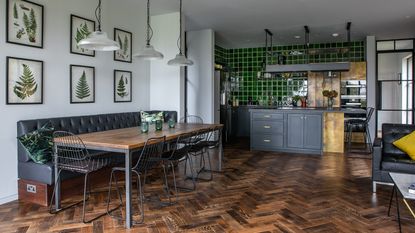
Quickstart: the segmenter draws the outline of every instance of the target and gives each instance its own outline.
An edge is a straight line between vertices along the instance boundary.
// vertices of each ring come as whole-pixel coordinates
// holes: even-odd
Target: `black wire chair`
[[[347,130],[347,134],[346,138],[348,143],[348,149],[351,150],[352,136],[352,132],[363,132],[365,135],[365,140],[366,152],[368,147],[368,153],[372,153],[372,141],[369,129],[369,122],[371,118],[374,111],[374,107],[367,107],[366,119],[352,119],[347,121],[346,126]]]
[[[181,118],[180,117],[179,123],[198,124],[203,124],[203,119],[199,116],[193,115],[189,115]]]
[[[90,155],[83,142],[79,137],[69,132],[61,131],[57,131],[53,133],[54,143],[54,150],[53,163],[58,167],[58,174],[55,178],[55,186],[52,193],[49,212],[55,214],[83,202],[82,219],[83,223],[89,223],[105,215],[106,213],[101,214],[89,220],[85,220],[86,201],[90,198],[90,188],[88,184],[88,175],[93,172],[97,171],[109,165],[110,165],[111,160],[103,155],[107,153],[97,154],[93,157]],[[68,206],[60,208],[59,210],[53,210],[53,203],[57,186],[56,183],[60,181],[62,171],[66,171],[84,174],[84,179],[83,200]]]
[[[185,134],[180,136],[173,142],[169,143],[169,149],[164,152],[161,159],[163,166],[165,172],[166,167],[170,167],[172,172],[174,189],[175,191],[176,203],[178,200],[178,189],[186,191],[194,191],[196,187],[196,182],[195,178],[192,179],[192,188],[177,186],[176,176],[175,171],[175,167],[181,163],[185,161],[185,166],[184,170],[185,176],[187,171],[187,163],[189,163],[189,166],[192,177],[196,177],[195,176],[195,172],[193,168],[191,156],[190,158],[188,151],[192,147],[192,143],[191,143],[194,139],[195,133]]]
[[[134,224],[140,224],[144,222],[144,190],[144,186],[146,181],[147,171],[159,165],[161,156],[164,148],[166,138],[164,135],[163,137],[151,138],[147,140],[134,167],[132,167],[132,172],[137,175],[137,186],[139,203],[140,221],[133,221]],[[109,209],[111,198],[112,181],[114,179],[119,198],[120,203],[121,207],[123,204],[122,197],[119,188],[117,180],[116,172],[125,172],[127,168],[123,167],[113,167],[112,170],[110,179],[108,195],[107,202],[107,214],[112,217],[123,221],[123,217],[119,216],[112,215]],[[167,182],[167,177],[165,172],[164,177],[167,191],[167,195],[171,204],[171,202]],[[143,181],[141,180],[141,176],[143,176]]]
[[[202,131],[200,134],[201,139],[196,142],[189,150],[189,153],[194,156],[201,156],[200,161],[199,170],[197,171],[197,175],[196,179],[201,180],[210,181],[213,179],[212,162],[211,163],[210,149],[217,147],[219,147],[222,135],[222,127],[216,127],[206,132]],[[199,175],[204,172],[206,172],[210,174],[209,178],[205,179],[206,178],[200,178]],[[209,166],[209,170],[206,166],[206,159]]]

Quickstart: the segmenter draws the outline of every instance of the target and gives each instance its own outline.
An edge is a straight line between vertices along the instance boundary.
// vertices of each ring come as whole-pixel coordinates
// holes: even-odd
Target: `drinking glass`
[[[143,133],[147,133],[149,129],[149,123],[147,122],[142,122],[141,125],[141,132]]]
[[[163,121],[161,120],[156,120],[155,125],[156,132],[157,131],[161,131],[163,126]]]

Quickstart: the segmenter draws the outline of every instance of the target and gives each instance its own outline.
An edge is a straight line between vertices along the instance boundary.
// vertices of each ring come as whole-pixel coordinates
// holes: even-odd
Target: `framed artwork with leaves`
[[[43,104],[43,61],[22,58],[10,57],[6,57],[7,63],[6,70],[7,68],[6,99],[6,104]]]
[[[25,0],[7,0],[6,21],[7,28],[6,33],[6,41],[10,43],[28,46],[32,47],[43,48],[43,41],[44,19],[44,9],[43,5],[42,5]]]
[[[70,65],[70,103],[95,103],[95,67],[76,65]]]
[[[118,42],[120,45],[120,50],[114,51],[114,60],[117,61],[132,63],[132,33],[121,29],[115,28],[114,29],[114,40]]]
[[[95,55],[95,51],[81,48],[77,44],[83,39],[87,38],[95,29],[95,21],[71,14],[70,33],[71,37],[70,42],[70,53],[94,57]]]
[[[114,70],[114,101],[115,103],[120,102],[132,102],[132,72],[128,71],[120,70]]]

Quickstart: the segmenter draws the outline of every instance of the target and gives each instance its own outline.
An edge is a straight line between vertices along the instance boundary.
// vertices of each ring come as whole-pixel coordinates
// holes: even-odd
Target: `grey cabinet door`
[[[244,108],[240,107],[238,110],[238,134],[236,134],[240,137],[249,137],[250,135],[250,115],[249,108]]]
[[[310,114],[305,114],[304,117],[304,148],[307,149],[314,149],[318,150],[321,149],[322,145],[322,116],[317,114],[314,115]]]
[[[287,114],[287,147],[294,148],[303,148],[304,146],[304,137],[303,122],[304,114]]]

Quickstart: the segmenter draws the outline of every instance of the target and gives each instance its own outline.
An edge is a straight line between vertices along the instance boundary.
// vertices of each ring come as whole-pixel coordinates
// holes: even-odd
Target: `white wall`
[[[176,66],[168,66],[167,62],[175,57],[179,50],[177,46],[177,41],[179,37],[179,24],[180,18],[178,12],[154,16],[151,17],[151,25],[154,31],[154,34],[151,43],[157,51],[161,52],[164,56],[164,60],[151,61],[150,70],[151,74],[150,85],[150,109],[169,110],[173,110],[178,111],[178,116],[183,116],[184,112],[184,103],[183,99],[184,87],[183,82],[184,76],[182,75],[181,68]]]
[[[136,111],[140,109],[149,109],[149,67],[148,63],[136,61],[131,64],[113,61],[113,52],[98,52],[95,58],[69,54],[70,14],[74,14],[88,18],[94,19],[93,14],[96,7],[97,1],[73,0],[31,0],[44,5],[45,14],[44,49],[33,48],[5,43],[5,19],[0,20],[0,73],[3,79],[0,83],[0,138],[1,158],[0,169],[1,173],[0,180],[0,204],[17,198],[17,173],[16,122],[20,120],[29,119],[101,113]],[[11,106],[5,104],[5,76],[6,56],[11,56],[42,60],[44,61],[44,105]],[[103,0],[103,31],[107,32],[112,39],[114,26],[133,32],[133,49],[137,51],[144,42],[145,22],[145,3],[140,0],[136,3],[126,2],[121,5],[119,1]],[[69,64],[75,64],[95,66],[96,70],[96,91],[95,104],[69,104]],[[121,69],[133,71],[133,103],[113,103],[113,69]],[[6,0],[1,0],[0,5],[1,17],[5,16]]]
[[[187,84],[188,104],[188,115],[197,115],[202,117],[205,123],[214,123],[214,46],[215,42],[214,35],[214,31],[210,29],[205,30],[195,31],[189,31],[187,34],[188,58],[194,61],[195,65],[188,67],[188,80]]]

